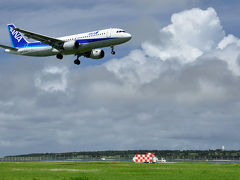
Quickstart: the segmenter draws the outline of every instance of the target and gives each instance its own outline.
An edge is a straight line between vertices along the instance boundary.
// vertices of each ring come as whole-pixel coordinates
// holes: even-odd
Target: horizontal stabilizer
[[[15,48],[3,45],[0,45],[1,48],[2,46],[2,48],[11,50],[16,51],[19,49]]]

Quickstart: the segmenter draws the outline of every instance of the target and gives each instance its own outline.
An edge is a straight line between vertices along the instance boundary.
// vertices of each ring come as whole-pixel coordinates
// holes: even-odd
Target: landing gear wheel
[[[63,60],[63,55],[62,54],[58,54],[57,53],[56,58],[61,60],[62,58]]]
[[[114,50],[114,46],[111,46],[111,54],[114,55],[115,55],[116,52]]]
[[[76,59],[75,61],[74,59],[74,64],[79,65],[80,65],[81,61],[80,63],[80,60]]]

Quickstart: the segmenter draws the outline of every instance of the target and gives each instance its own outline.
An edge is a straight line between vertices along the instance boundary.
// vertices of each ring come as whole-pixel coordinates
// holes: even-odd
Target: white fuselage
[[[25,47],[18,48],[18,50],[16,51],[8,49],[5,50],[5,52],[19,55],[32,56],[40,56],[38,57],[47,56],[51,56],[56,55],[60,53],[64,55],[74,54],[76,55],[83,54],[92,50],[92,49],[101,48],[105,47],[118,45],[126,42],[130,40],[132,36],[121,29],[111,28],[113,29],[109,29],[101,30],[85,33],[62,37],[58,38],[56,38],[65,42],[75,41],[79,42],[80,46],[76,49],[64,49],[60,50],[56,49],[50,45],[39,42],[36,42],[30,43]]]

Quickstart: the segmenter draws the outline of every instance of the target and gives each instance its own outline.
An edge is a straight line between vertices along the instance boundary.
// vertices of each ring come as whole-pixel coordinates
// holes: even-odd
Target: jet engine
[[[93,49],[93,50],[89,52],[84,55],[85,57],[95,59],[99,59],[103,58],[105,54],[103,50],[99,49]]]
[[[80,45],[78,41],[68,41],[64,43],[63,46],[64,50],[71,50],[78,49]]]

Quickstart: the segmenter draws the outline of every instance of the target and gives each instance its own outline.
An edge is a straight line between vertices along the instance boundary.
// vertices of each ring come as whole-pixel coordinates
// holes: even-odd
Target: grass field
[[[0,162],[0,179],[3,180],[50,180],[54,179],[59,180],[86,180],[90,179],[97,180],[125,180],[134,179],[139,180],[148,179],[155,180],[153,179],[176,180],[201,180],[205,179],[210,180],[240,180],[240,166],[233,164],[211,163],[180,163],[158,164],[145,164],[123,163],[85,162]]]

